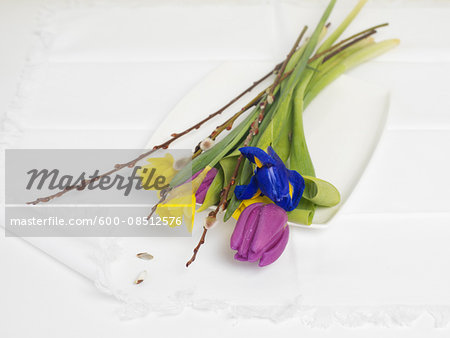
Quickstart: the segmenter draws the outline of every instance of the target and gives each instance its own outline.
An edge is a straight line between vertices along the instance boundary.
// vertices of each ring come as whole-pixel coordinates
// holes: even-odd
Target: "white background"
[[[334,326],[328,329],[310,329],[292,321],[276,324],[263,320],[231,320],[212,313],[202,313],[186,310],[181,316],[162,318],[148,317],[134,321],[120,322],[112,313],[115,307],[115,301],[108,296],[99,294],[90,282],[17,238],[5,238],[3,233],[0,238],[0,286],[3,292],[0,301],[0,337],[85,337],[104,336],[112,337],[167,336],[209,336],[252,335],[267,336],[282,335],[316,337],[421,337],[426,336],[449,337],[450,329],[439,329],[431,331],[431,318],[423,317],[411,328],[395,328],[391,329],[370,327],[351,329]],[[15,91],[19,75],[30,47],[35,16],[39,2],[30,0],[0,0],[0,68],[0,114],[4,113]]]

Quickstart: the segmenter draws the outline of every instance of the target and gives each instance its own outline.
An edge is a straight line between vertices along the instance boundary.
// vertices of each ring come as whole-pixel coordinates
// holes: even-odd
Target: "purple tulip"
[[[208,190],[212,183],[218,171],[216,168],[211,168],[206,175],[195,194],[196,198],[196,203],[201,204],[203,204],[205,198]],[[196,173],[188,180],[184,183],[187,183],[192,181],[203,171],[201,170]]]
[[[201,204],[204,202],[207,192],[213,181],[218,171],[216,168],[211,168],[208,172],[199,187],[195,194],[197,203]]]
[[[233,250],[237,250],[235,256],[235,260],[254,262],[259,260],[259,266],[265,266],[270,264],[279,258],[286,247],[289,236],[289,228],[287,224],[288,217],[284,209],[274,204],[254,203],[244,209],[239,218],[231,238],[230,245]]]

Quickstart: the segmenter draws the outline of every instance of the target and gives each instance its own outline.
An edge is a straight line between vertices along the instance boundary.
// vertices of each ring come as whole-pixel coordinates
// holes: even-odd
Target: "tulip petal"
[[[207,193],[208,191],[209,186],[207,187],[203,187],[201,185],[195,194],[196,199],[196,203],[201,204],[203,204],[204,201]]]
[[[243,232],[242,241],[238,250],[239,255],[243,258],[248,259],[248,255],[250,247],[252,242],[260,220],[260,216],[261,208],[254,208],[250,213],[248,218]]]
[[[215,177],[218,171],[219,170],[213,167],[208,172],[202,184],[204,183],[211,184]]]
[[[192,181],[200,175],[203,170],[201,170],[197,172],[187,180],[184,183],[180,184],[180,185],[191,182]]]
[[[266,204],[260,210],[260,216],[257,228],[252,241],[248,256],[248,261],[254,261],[258,260],[268,247],[273,246],[273,241],[279,238],[287,222],[288,217],[285,211],[280,207],[273,204]]]
[[[244,209],[244,210],[241,214],[237,222],[234,230],[230,240],[230,245],[231,249],[235,250],[239,250],[239,246],[240,247],[242,242],[246,224],[247,224],[250,215],[253,210],[259,208],[264,203],[256,203],[251,205]]]
[[[213,168],[209,170],[204,179],[200,185],[196,193],[195,192],[196,199],[196,203],[202,204],[203,203],[208,190],[212,183],[218,171],[216,168]],[[193,179],[196,177],[195,175],[191,178]]]
[[[263,253],[258,265],[261,267],[271,264],[279,258],[283,252],[287,244],[289,237],[289,227],[286,225],[285,229],[282,231],[280,239],[276,241],[274,245],[270,248],[269,248]]]
[[[271,166],[276,164],[276,161],[269,156],[265,151],[259,148],[255,147],[241,147],[243,148],[239,148],[239,151],[251,161],[251,162],[256,164],[258,162],[255,160],[255,156],[256,157],[262,165],[269,165]]]
[[[259,187],[258,189],[258,184],[257,180],[255,176],[252,176],[252,177],[248,185],[244,185],[236,186],[235,189],[235,195],[237,199],[242,200],[250,199],[254,197],[256,193],[258,193]]]
[[[248,261],[247,257],[244,257],[239,254],[239,252],[238,252],[234,255],[234,259],[238,260],[239,261]]]

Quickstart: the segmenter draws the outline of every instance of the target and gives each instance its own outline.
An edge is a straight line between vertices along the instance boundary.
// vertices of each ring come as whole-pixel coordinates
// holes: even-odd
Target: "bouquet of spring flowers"
[[[197,145],[189,165],[173,173],[169,188],[162,192],[162,198],[155,211],[165,215],[168,211],[164,204],[191,198],[193,191],[183,192],[183,182],[191,182],[196,203],[201,205],[197,212],[212,208],[205,220],[203,233],[191,259],[187,263],[187,267],[195,260],[198,250],[204,242],[207,231],[215,224],[219,213],[223,213],[224,222],[232,217],[238,220],[231,238],[231,248],[236,251],[235,259],[245,261],[259,261],[260,267],[272,263],[281,255],[288,241],[289,229],[287,222],[308,225],[312,224],[316,207],[332,207],[340,202],[339,192],[331,183],[316,177],[313,163],[307,147],[303,125],[303,112],[321,90],[347,70],[383,53],[397,45],[400,41],[393,39],[375,43],[372,36],[383,24],[368,28],[357,34],[336,42],[367,1],[361,0],[340,25],[327,37],[329,26],[327,21],[336,1],[331,0],[315,29],[306,37],[308,27],[304,27],[285,60],[279,64],[265,77],[257,81],[249,90],[268,77],[273,76],[273,84],[262,91],[242,109],[213,131],[209,136]],[[234,121],[244,113],[248,116],[240,123],[235,126]],[[219,134],[227,130],[232,130],[217,143]],[[185,216],[191,225],[192,217],[188,212]]]
[[[149,166],[161,171],[171,182],[166,188],[160,191],[160,202],[151,209],[162,217],[169,216],[183,217],[192,231],[194,213],[187,209],[169,207],[182,204],[200,205],[196,212],[212,209],[206,218],[202,235],[187,266],[194,261],[201,245],[205,242],[207,231],[212,228],[220,213],[225,221],[235,217],[237,222],[230,241],[231,249],[236,250],[235,259],[242,261],[259,262],[260,267],[270,264],[280,257],[288,241],[289,235],[288,222],[307,225],[312,224],[317,207],[332,207],[340,202],[340,193],[332,184],[316,176],[312,159],[308,150],[303,124],[303,112],[320,91],[346,71],[397,46],[399,41],[394,39],[377,42],[372,37],[378,29],[388,24],[380,24],[338,41],[342,34],[368,0],[360,0],[340,25],[330,35],[328,19],[336,1],[331,0],[314,30],[304,27],[286,58],[278,64],[267,74],[222,108],[184,131],[172,134],[170,139],[129,162],[118,165],[112,170],[94,179],[111,174],[125,167],[134,167],[138,161],[146,158],[150,162]],[[167,149],[173,141],[199,128],[206,122],[219,115],[235,102],[267,79],[273,79],[272,84],[258,93],[248,104],[212,131],[208,137],[197,144],[191,157],[181,165],[169,154],[161,158],[147,158],[151,154],[160,149]],[[84,187],[72,186],[59,193],[30,203],[46,202],[71,190]],[[139,172],[144,181],[148,171],[143,166]],[[248,114],[240,123],[235,123],[243,114]],[[227,134],[220,139],[222,133]]]

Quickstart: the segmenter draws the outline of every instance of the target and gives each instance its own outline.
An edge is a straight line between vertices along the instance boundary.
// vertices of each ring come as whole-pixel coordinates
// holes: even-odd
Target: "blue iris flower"
[[[252,198],[260,193],[268,197],[277,205],[288,211],[294,210],[298,205],[302,196],[305,186],[304,178],[296,171],[287,169],[285,165],[270,145],[266,152],[259,148],[255,147],[243,147],[239,149],[242,154],[248,158],[251,162],[256,164],[255,172],[248,185],[236,186],[235,191],[236,197],[241,200]]]

